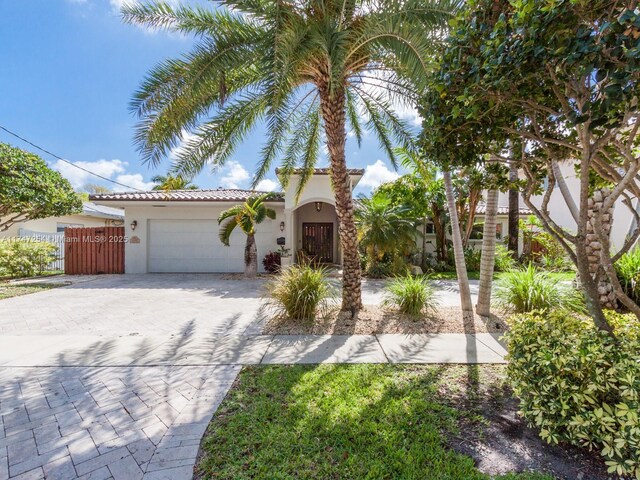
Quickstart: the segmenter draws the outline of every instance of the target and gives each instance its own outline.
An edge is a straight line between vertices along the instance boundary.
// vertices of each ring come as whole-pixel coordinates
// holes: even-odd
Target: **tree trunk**
[[[557,161],[551,159],[552,172],[555,178],[557,184],[568,208],[574,220],[577,224],[579,220],[579,212],[572,195],[569,189],[563,176]]]
[[[469,194],[468,211],[462,237],[463,248],[466,248],[468,244],[475,222],[477,207],[482,197],[482,190],[476,189],[470,189]]]
[[[581,285],[585,293],[585,299],[588,310],[597,328],[613,335],[612,327],[608,324],[599,301],[599,296],[596,283],[591,275],[591,269],[587,251],[587,240],[590,176],[589,177],[591,156],[590,141],[586,132],[582,132],[581,141],[583,149],[581,162],[580,175],[580,189],[579,212],[575,248],[576,264]]]
[[[445,190],[450,217],[455,263],[461,299],[461,305],[464,316],[473,316],[473,308],[467,272],[464,255],[460,225],[458,218],[454,193],[450,171],[446,168],[443,172],[444,176]]]
[[[427,242],[426,238],[427,232],[427,226],[428,216],[423,217],[423,228],[422,245],[421,264],[421,268],[426,271],[427,265],[427,257],[426,248]]]
[[[517,259],[519,256],[519,193],[517,188],[510,188],[508,191],[508,204],[509,208],[508,215],[508,250],[512,252],[513,259]],[[509,166],[509,178],[510,182],[514,182],[518,180],[518,170],[514,160],[512,159]]]
[[[495,259],[496,243],[496,226],[499,190],[489,190],[487,194],[486,209],[484,220],[482,249],[480,271],[480,278],[478,298],[478,302],[476,308],[476,313],[481,316],[488,317],[490,314],[490,306]]]
[[[245,276],[249,278],[254,278],[257,274],[257,252],[255,238],[254,234],[248,234],[246,242],[244,255],[245,263]]]
[[[336,91],[330,92],[327,85],[319,85],[321,111],[323,119],[330,162],[331,181],[335,197],[335,206],[339,224],[339,235],[343,257],[343,277],[342,310],[354,312],[362,308],[361,291],[361,274],[356,225],[355,224],[351,180],[347,170],[345,154],[346,131],[345,126],[345,91]]]

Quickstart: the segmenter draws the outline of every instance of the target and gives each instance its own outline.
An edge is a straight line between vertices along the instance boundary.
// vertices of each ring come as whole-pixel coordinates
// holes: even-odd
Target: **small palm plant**
[[[396,306],[403,313],[414,316],[420,315],[423,311],[428,310],[435,311],[438,305],[438,302],[433,289],[426,278],[421,276],[407,276],[405,277],[398,277],[391,281],[386,287],[386,292],[384,302],[384,306]]]
[[[415,244],[415,238],[419,234],[416,228],[416,220],[410,217],[410,211],[404,207],[392,205],[391,201],[386,195],[378,193],[369,198],[365,197],[360,198],[355,212],[355,216],[359,242],[366,251],[371,263],[371,270],[375,269],[376,264],[387,254],[398,252],[407,253]]]
[[[272,194],[266,194],[259,196],[251,197],[246,200],[244,204],[234,206],[224,211],[219,215],[218,220],[219,225],[226,221],[219,232],[219,237],[222,243],[226,246],[230,246],[230,236],[237,226],[245,233],[247,237],[244,256],[245,262],[245,276],[250,277],[255,277],[257,273],[257,251],[255,239],[256,226],[261,223],[267,218],[276,219],[276,212],[272,209],[267,207],[265,203]]]

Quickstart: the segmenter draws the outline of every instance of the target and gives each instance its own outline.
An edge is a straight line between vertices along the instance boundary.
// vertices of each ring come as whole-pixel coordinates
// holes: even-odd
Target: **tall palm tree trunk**
[[[245,277],[255,277],[257,274],[257,250],[256,245],[255,238],[254,234],[248,234],[246,242],[244,255],[245,263]]]
[[[462,311],[464,316],[473,316],[473,308],[467,271],[465,262],[463,246],[455,199],[450,171],[446,168],[443,173],[444,178],[445,190],[450,217],[452,233],[452,240],[456,270],[461,299],[461,303]]]
[[[477,315],[488,317],[490,314],[490,306],[493,274],[495,262],[496,240],[496,219],[497,215],[499,190],[489,190],[487,194],[486,207],[483,231],[483,238],[480,271],[480,279],[478,301],[476,308]]]
[[[320,93],[321,111],[323,119],[330,161],[331,179],[335,197],[335,204],[339,225],[339,236],[343,257],[343,276],[342,309],[353,312],[362,308],[361,291],[361,274],[356,225],[355,224],[352,195],[351,180],[347,170],[345,154],[346,131],[345,124],[345,92],[330,92],[328,86],[319,86]]]

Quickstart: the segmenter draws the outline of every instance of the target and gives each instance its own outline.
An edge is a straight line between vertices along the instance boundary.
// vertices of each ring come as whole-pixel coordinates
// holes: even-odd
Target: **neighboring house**
[[[262,192],[236,189],[213,189],[117,193],[91,195],[90,200],[101,205],[123,208],[125,212],[125,233],[128,238],[125,248],[125,273],[198,272],[242,272],[244,268],[244,249],[246,236],[237,228],[232,235],[229,247],[223,246],[219,239],[218,215],[224,210]],[[275,193],[268,205],[276,211],[276,220],[267,219],[257,227],[256,240],[260,270],[263,257],[270,251],[277,251],[281,246],[289,250],[291,256],[283,259],[284,264],[291,262],[297,251],[301,250],[325,263],[341,264],[341,253],[338,238],[338,224],[334,204],[334,198],[327,169],[316,169],[297,202],[295,197],[300,171],[294,172],[285,193]],[[348,171],[354,189],[364,173],[364,169],[352,169]]]
[[[57,217],[51,217],[21,222],[14,224],[5,231],[0,232],[0,238],[27,236],[31,236],[28,234],[50,234],[63,233],[65,227],[85,227],[118,226],[123,225],[124,219],[124,211],[120,209],[100,205],[90,202],[84,202],[82,212],[77,214]]]
[[[613,216],[613,223],[611,233],[611,246],[614,251],[622,247],[626,239],[633,231],[637,225],[634,214],[619,200],[615,205]],[[577,226],[557,185],[552,193],[547,209],[552,220],[557,224],[572,233],[576,232]],[[568,188],[576,204],[579,205],[579,194],[580,190],[579,179],[572,162],[566,162],[559,165]],[[508,197],[507,193],[501,193],[499,199],[499,208],[508,208]],[[532,197],[533,204],[538,208],[542,203],[543,195]],[[638,198],[633,199],[634,208],[640,213]],[[520,198],[520,208],[525,207],[524,201]]]

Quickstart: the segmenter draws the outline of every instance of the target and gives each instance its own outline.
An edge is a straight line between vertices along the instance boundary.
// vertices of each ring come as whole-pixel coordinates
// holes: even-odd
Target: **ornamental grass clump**
[[[415,316],[419,315],[426,310],[434,310],[439,306],[433,290],[426,278],[421,276],[409,276],[403,277],[397,277],[389,282],[386,287],[386,291],[384,301],[384,306],[394,306],[398,308],[400,312]]]
[[[615,269],[619,280],[625,292],[634,302],[639,303],[640,301],[640,247],[636,247],[621,256],[615,264]]]
[[[615,337],[594,327],[593,322],[585,316],[559,310],[542,314],[538,312],[514,316],[509,320],[510,326],[504,337],[507,344],[507,371],[509,382],[520,401],[520,412],[530,426],[538,428],[541,438],[552,444],[565,442],[597,451],[604,457],[609,473],[640,477],[640,336],[640,324],[634,316],[627,315],[609,319],[614,326]]]
[[[530,263],[527,267],[513,270],[500,274],[495,285],[494,297],[497,305],[507,311],[513,313],[525,313],[535,311],[546,311],[554,309],[564,309],[577,312],[585,312],[584,298],[581,293],[571,286],[552,276],[549,272],[537,269]]]
[[[307,264],[300,264],[281,269],[277,276],[266,285],[266,294],[268,298],[268,303],[278,314],[289,318],[303,320],[312,320],[320,313],[328,308],[335,297],[335,293],[327,274],[327,269],[323,267],[313,267]]]

